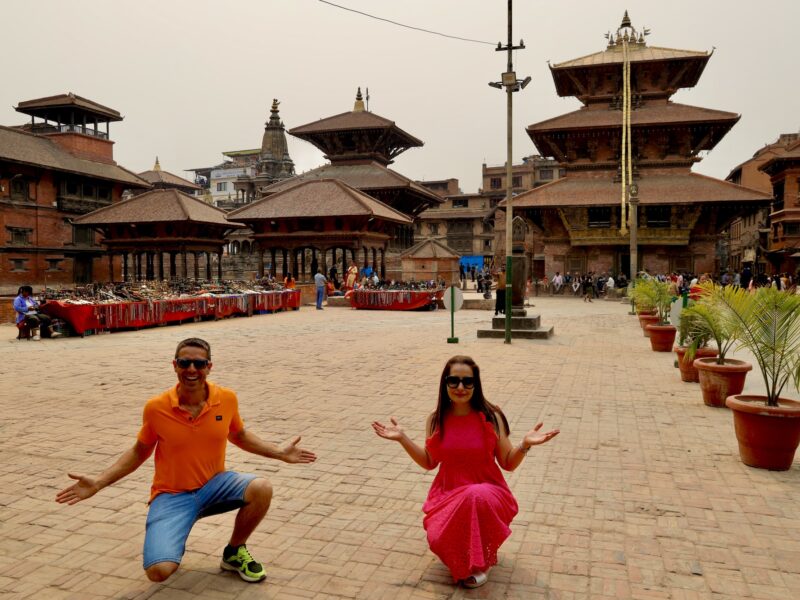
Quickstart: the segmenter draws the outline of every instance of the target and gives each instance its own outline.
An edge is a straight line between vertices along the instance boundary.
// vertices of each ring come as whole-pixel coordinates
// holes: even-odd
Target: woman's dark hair
[[[19,287],[18,291],[18,295],[20,295],[24,292],[29,292],[27,293],[31,295],[33,294],[33,290],[31,286],[27,285],[24,285]]]
[[[480,376],[480,369],[472,358],[464,355],[456,355],[449,359],[445,365],[440,380],[439,393],[437,407],[431,425],[431,430],[427,433],[431,435],[436,432],[443,437],[444,433],[444,419],[452,404],[447,389],[446,379],[450,374],[451,367],[456,364],[463,364],[468,366],[472,369],[474,380],[474,387],[470,402],[471,408],[483,414],[499,435],[500,427],[497,416],[499,416],[506,435],[510,434],[510,429],[506,417],[498,407],[490,403],[484,396]]]

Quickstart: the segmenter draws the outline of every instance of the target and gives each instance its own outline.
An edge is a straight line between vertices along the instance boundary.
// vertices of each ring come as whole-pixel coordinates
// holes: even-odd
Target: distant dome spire
[[[159,161],[158,156],[156,156],[155,164],[153,168],[153,171],[159,172],[161,171],[161,167]]]
[[[620,29],[627,27],[630,28],[632,27],[630,18],[629,17],[628,12],[626,9],[620,26]]]
[[[356,112],[365,112],[365,106],[362,95],[361,90],[359,85],[357,92],[356,98],[353,111]]]

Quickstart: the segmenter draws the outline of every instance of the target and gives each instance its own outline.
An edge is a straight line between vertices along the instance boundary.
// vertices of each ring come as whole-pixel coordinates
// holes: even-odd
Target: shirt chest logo
[[[215,416],[216,421],[222,421],[222,415],[216,415],[216,418]]]

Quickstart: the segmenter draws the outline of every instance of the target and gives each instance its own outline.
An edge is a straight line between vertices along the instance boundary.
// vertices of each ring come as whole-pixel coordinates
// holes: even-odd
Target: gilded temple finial
[[[158,156],[156,156],[155,165],[154,163],[153,171],[159,172],[161,171],[161,167],[160,165]]]
[[[359,85],[357,92],[356,99],[354,105],[354,112],[365,112],[365,107],[360,87]]]

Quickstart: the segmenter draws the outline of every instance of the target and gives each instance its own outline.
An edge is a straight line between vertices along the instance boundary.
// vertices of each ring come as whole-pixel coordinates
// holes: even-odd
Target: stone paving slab
[[[704,407],[697,385],[681,382],[671,354],[653,353],[625,304],[534,297],[535,310],[557,333],[550,341],[477,340],[476,330],[489,326],[491,311],[461,311],[455,319],[459,345],[446,344],[450,325],[447,312],[394,313],[346,310],[310,310],[70,339],[16,342],[14,327],[0,327],[0,598],[153,599],[481,598],[558,599],[589,598],[664,598],[681,599],[796,598],[800,585],[800,461],[783,474],[755,470],[740,464],[729,411]],[[178,340],[191,336],[205,337],[213,344],[214,380],[237,391],[246,425],[267,439],[281,441],[296,433],[320,458],[311,466],[290,466],[229,449],[228,466],[270,477],[275,489],[273,508],[248,545],[267,566],[268,581],[254,586],[218,569],[219,556],[231,530],[232,513],[201,520],[192,531],[181,570],[163,585],[148,582],[141,569],[141,549],[152,463],[87,501],[71,507],[55,504],[54,494],[68,483],[66,471],[97,474],[134,442],[144,401],[174,383],[170,359]],[[539,419],[563,432],[549,444],[533,449],[520,468],[506,476],[521,508],[487,586],[471,591],[455,588],[446,569],[427,548],[420,509],[434,473],[422,472],[397,445],[375,437],[369,423],[393,415],[420,441],[425,419],[435,405],[438,377],[445,360],[455,353],[470,354],[481,366],[487,396],[506,410],[515,440]]]

